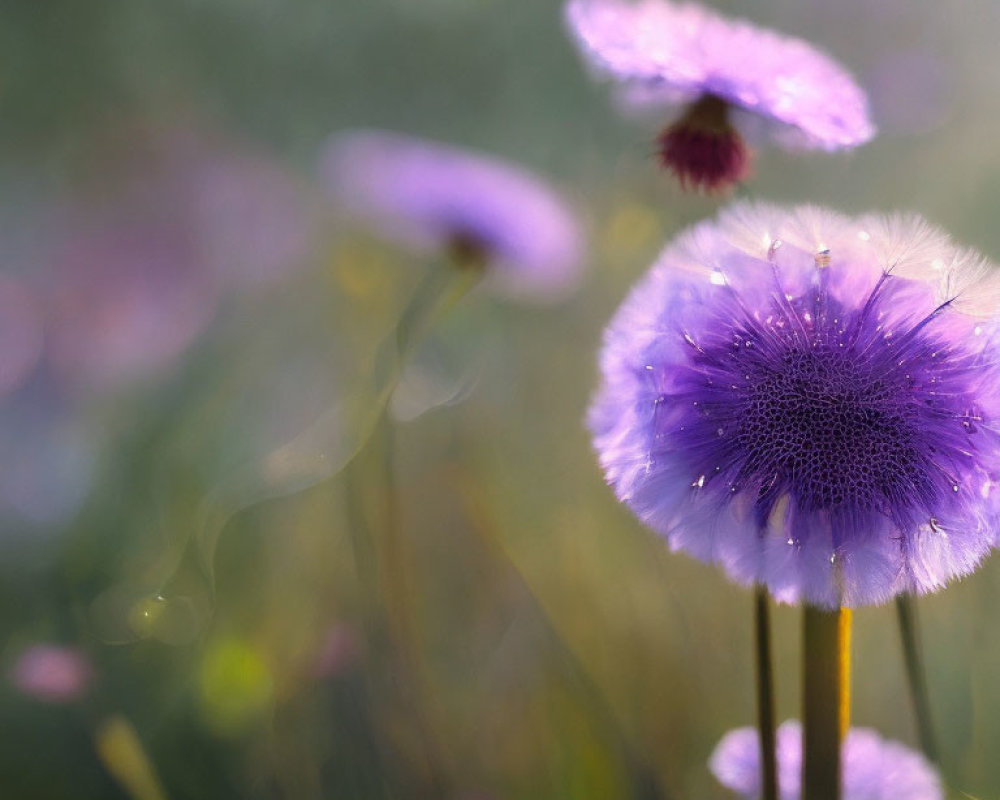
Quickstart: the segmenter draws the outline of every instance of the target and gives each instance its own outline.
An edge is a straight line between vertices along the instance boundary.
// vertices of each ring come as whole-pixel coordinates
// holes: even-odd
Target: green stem
[[[376,351],[371,386],[358,397],[363,401],[349,418],[359,421],[354,450],[347,455],[347,508],[359,578],[365,594],[365,612],[388,671],[387,686],[395,690],[389,700],[400,705],[415,732],[423,763],[408,779],[414,797],[444,797],[450,795],[447,760],[428,713],[432,698],[427,690],[419,642],[412,625],[413,577],[402,522],[393,461],[393,428],[387,405],[413,352],[433,327],[478,280],[479,273],[447,267],[432,270],[419,284],[393,331],[382,341]]]
[[[843,694],[845,653],[844,626],[841,622],[842,608],[831,611],[806,605],[803,614],[803,763],[802,800],[841,800],[841,741],[844,724],[842,698]]]
[[[776,758],[776,743],[773,674],[773,667],[771,651],[771,631],[767,589],[759,585],[755,591],[755,638],[758,720],[761,755],[761,800],[779,800]]]
[[[906,674],[921,747],[928,759],[935,763],[940,764],[940,755],[932,723],[930,702],[919,634],[919,626],[915,601],[912,596],[903,594],[897,597],[896,608]]]

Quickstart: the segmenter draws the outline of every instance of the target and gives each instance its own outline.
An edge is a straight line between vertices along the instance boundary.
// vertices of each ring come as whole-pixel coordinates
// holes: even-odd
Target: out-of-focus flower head
[[[240,152],[228,152],[206,159],[191,176],[192,209],[202,257],[219,280],[235,286],[264,286],[275,283],[302,264],[308,252],[313,212],[301,188],[291,176],[275,162]]]
[[[40,305],[31,289],[24,283],[12,276],[0,274],[0,397],[20,387],[26,380],[38,362],[42,352],[44,324]]]
[[[72,382],[105,387],[158,372],[185,350],[207,326],[214,313],[217,297],[216,286],[199,262],[191,232],[183,226],[167,220],[120,220],[81,229],[68,238],[63,254],[57,263],[51,291],[51,314],[50,358],[57,372]]]
[[[850,729],[843,744],[843,800],[942,800],[944,796],[939,776],[923,756],[899,743],[881,738],[876,731],[868,729]],[[710,759],[710,768],[720,783],[748,800],[758,800],[761,795],[761,781],[759,734],[755,728],[748,727],[730,731],[719,743]],[[777,754],[780,800],[798,800],[801,794],[802,748],[802,726],[796,721],[786,721],[777,730]]]
[[[81,697],[89,686],[93,677],[92,667],[85,655],[75,648],[48,644],[36,644],[25,650],[18,658],[10,670],[9,678],[14,687],[25,694],[49,702],[57,703],[70,701]]]
[[[336,202],[344,212],[390,238],[422,252],[447,251],[460,261],[487,262],[490,280],[501,292],[525,299],[547,299],[563,295],[579,278],[582,250],[581,233],[573,215],[561,198],[537,177],[519,167],[476,153],[387,132],[361,131],[335,136],[323,156],[322,173]]]
[[[901,592],[931,592],[974,570],[995,543],[1000,524],[1000,319],[1000,280],[978,254],[953,245],[946,235],[915,216],[848,218],[822,208],[739,204],[680,235],[633,290],[607,328],[601,362],[603,381],[588,418],[607,481],[640,519],[667,538],[672,548],[722,566],[736,582],[766,584],[776,599],[831,607],[880,603]]]
[[[247,152],[243,146],[187,126],[150,131],[140,126],[115,132],[129,137],[129,147],[101,164],[99,186],[82,186],[69,204],[67,220],[57,237],[61,242],[47,282],[50,317],[50,359],[58,375],[75,385],[110,387],[160,373],[192,345],[212,321],[220,301],[231,291],[273,283],[303,263],[308,247],[310,208],[295,182],[277,163]]]
[[[683,185],[712,191],[725,189],[747,177],[751,155],[731,119],[733,108],[753,112],[773,125],[776,138],[788,146],[834,150],[854,147],[871,139],[874,134],[864,93],[839,64],[811,44],[735,19],[728,19],[698,4],[675,4],[661,0],[571,0],[566,7],[567,24],[588,61],[602,74],[622,82],[629,105],[682,105],[682,115],[662,133],[658,141],[661,162],[676,174]]]

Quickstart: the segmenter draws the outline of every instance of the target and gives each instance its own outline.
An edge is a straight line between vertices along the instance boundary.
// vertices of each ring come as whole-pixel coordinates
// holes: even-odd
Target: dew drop
[[[786,540],[786,544],[790,546],[793,546],[795,542],[793,538],[789,538]]]
[[[703,488],[705,483],[705,475],[701,475],[693,482],[692,482],[691,486],[697,488]]]
[[[952,487],[953,491],[953,492],[958,493],[960,489],[959,485],[955,484],[954,483]]]

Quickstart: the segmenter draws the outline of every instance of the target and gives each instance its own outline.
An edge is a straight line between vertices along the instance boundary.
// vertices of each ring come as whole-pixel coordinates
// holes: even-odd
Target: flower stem
[[[803,800],[841,800],[841,744],[849,724],[850,636],[851,611],[839,608],[833,611],[806,605],[804,609],[803,644]]]
[[[930,703],[925,670],[920,643],[918,618],[914,598],[906,594],[896,597],[896,607],[905,667],[911,700],[913,706],[921,747],[928,759],[935,763],[940,764],[940,754],[934,732],[931,716]]]
[[[772,651],[771,650],[771,632],[767,590],[762,586],[757,586],[755,592],[755,637],[758,720],[761,754],[761,800],[778,800],[778,781],[776,761],[776,746]]]

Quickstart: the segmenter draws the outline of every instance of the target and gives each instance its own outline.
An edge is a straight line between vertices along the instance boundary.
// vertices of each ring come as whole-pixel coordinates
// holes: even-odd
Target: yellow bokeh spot
[[[370,242],[349,240],[338,247],[331,255],[332,276],[336,287],[348,297],[357,300],[383,297],[391,293],[392,282],[391,278],[392,272],[391,266],[378,246]]]
[[[635,203],[627,203],[615,211],[603,233],[603,245],[607,254],[611,256],[633,253],[644,249],[655,240],[660,230],[660,224],[657,215],[649,207]]]
[[[238,734],[257,722],[270,706],[273,694],[273,681],[271,673],[259,652],[245,642],[233,638],[215,644],[205,654],[199,674],[201,710],[206,723],[216,732],[226,735]]]

